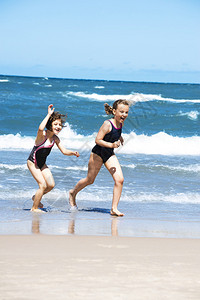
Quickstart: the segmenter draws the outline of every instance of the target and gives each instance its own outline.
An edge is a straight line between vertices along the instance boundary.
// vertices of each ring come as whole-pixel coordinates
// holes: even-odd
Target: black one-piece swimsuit
[[[102,158],[104,164],[113,154],[114,156],[114,149],[112,148],[103,147],[96,144],[91,151],[96,154]],[[122,126],[121,124],[120,128],[116,128],[110,120],[107,120],[111,123],[112,127],[111,131],[105,135],[103,139],[104,141],[113,143],[119,140],[119,139],[121,135],[122,130]]]
[[[41,169],[44,165],[46,161],[47,156],[49,155],[53,146],[55,142],[55,140],[54,140],[49,144],[46,138],[44,142],[43,142],[39,145],[35,145],[32,150],[28,158],[28,160],[32,161],[33,163]]]

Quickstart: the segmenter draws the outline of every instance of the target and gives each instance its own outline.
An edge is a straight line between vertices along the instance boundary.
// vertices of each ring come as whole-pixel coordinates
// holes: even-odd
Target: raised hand
[[[53,113],[55,108],[53,108],[53,104],[50,104],[48,107],[48,114],[51,115],[53,114],[51,113]]]

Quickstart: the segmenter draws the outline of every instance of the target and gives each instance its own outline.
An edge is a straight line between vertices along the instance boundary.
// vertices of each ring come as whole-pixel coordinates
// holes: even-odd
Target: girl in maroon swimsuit
[[[122,127],[126,118],[127,118],[129,109],[129,105],[128,101],[119,99],[121,100],[114,101],[113,107],[112,107],[105,103],[105,109],[107,114],[111,114],[114,116],[110,120],[106,120],[101,127],[97,135],[95,142],[96,144],[92,150],[89,161],[88,166],[88,173],[86,178],[82,179],[78,182],[74,188],[69,191],[69,202],[73,209],[77,208],[76,207],[76,194],[88,185],[93,183],[95,179],[103,164],[104,164],[112,176],[115,183],[114,186],[112,203],[111,212],[110,210],[111,215],[120,216],[125,215],[117,209],[121,194],[124,180],[122,171],[118,160],[114,153],[114,148],[118,148],[123,143],[123,139],[121,135]]]
[[[37,207],[41,208],[44,206],[41,202],[42,196],[50,191],[54,188],[55,184],[52,174],[46,164],[46,159],[48,155],[49,155],[54,144],[56,144],[60,151],[65,155],[75,155],[77,158],[80,154],[76,151],[72,151],[68,150],[61,144],[60,140],[57,135],[62,129],[64,121],[63,116],[59,113],[54,111],[53,105],[52,104],[48,106],[48,114],[41,123],[38,129],[37,136],[35,140],[35,144],[31,152],[27,161],[27,165],[32,175],[37,182],[39,187],[35,194],[32,198],[33,202],[33,206],[31,211],[40,212],[42,211]]]

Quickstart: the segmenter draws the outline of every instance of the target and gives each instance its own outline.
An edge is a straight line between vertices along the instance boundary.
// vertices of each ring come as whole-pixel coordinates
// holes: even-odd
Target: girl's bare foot
[[[70,190],[69,193],[69,204],[70,204],[72,208],[76,208],[77,207],[74,194],[73,195],[73,190]]]
[[[38,206],[39,208],[43,208],[43,204],[40,202]],[[33,203],[34,202],[35,194],[32,198]]]
[[[118,209],[111,209],[110,214],[113,216],[124,216],[123,212],[122,214]]]
[[[45,213],[46,212],[38,208],[37,209],[33,208],[30,210],[33,212],[41,213]]]

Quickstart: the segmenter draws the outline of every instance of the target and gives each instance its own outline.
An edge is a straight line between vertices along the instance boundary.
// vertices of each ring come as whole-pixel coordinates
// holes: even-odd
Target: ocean
[[[1,75],[0,80],[0,102],[1,106],[0,123],[0,234],[32,234],[36,233],[51,234],[104,235],[112,235],[142,237],[159,237],[200,238],[200,136],[199,132],[200,118],[200,84],[182,84],[114,81],[65,79],[6,76]],[[77,196],[78,212],[71,212],[68,202],[68,192],[77,182],[87,174],[87,166],[91,150],[94,145],[95,137],[102,123],[109,118],[104,111],[104,103],[112,104],[116,99],[125,99],[130,100],[132,104],[123,128],[124,147],[118,148],[115,152],[121,164],[125,180],[122,194],[118,209],[126,214],[123,218],[111,217],[109,213],[111,205],[113,186],[112,178],[104,166],[103,166],[94,183],[83,190]],[[60,139],[67,149],[79,150],[80,158],[64,156],[55,146],[47,160],[47,164],[51,170],[56,184],[55,189],[43,197],[43,201],[46,213],[40,214],[29,212],[32,205],[32,197],[37,189],[37,185],[27,168],[26,161],[33,146],[39,124],[46,115],[48,104],[54,104],[55,110],[68,115],[65,126],[59,135]]]

